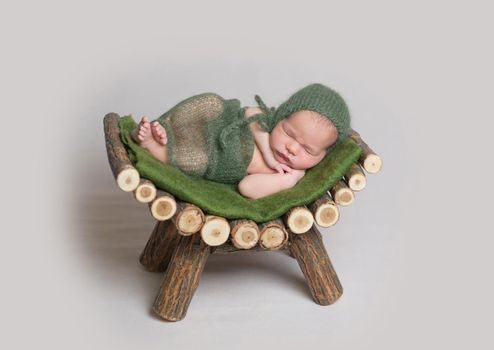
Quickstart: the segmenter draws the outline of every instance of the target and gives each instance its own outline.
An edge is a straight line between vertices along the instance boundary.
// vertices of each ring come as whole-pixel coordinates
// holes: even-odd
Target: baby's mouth
[[[277,151],[278,156],[287,163],[289,162],[289,159],[286,157],[281,153]]]

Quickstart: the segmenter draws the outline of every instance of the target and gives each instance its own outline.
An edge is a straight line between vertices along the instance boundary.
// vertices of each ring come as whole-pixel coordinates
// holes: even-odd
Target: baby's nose
[[[287,149],[292,155],[296,155],[298,150],[298,148],[296,144],[294,143],[289,143],[291,144],[287,144]]]

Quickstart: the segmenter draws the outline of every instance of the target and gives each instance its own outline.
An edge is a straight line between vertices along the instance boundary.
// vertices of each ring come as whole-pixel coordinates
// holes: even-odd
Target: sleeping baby
[[[177,167],[190,176],[202,178],[217,182],[238,184],[238,191],[247,198],[257,199],[293,187],[305,174],[305,170],[315,166],[337,145],[347,137],[350,126],[350,116],[347,105],[338,93],[321,84],[311,84],[298,91],[277,108],[267,108],[258,95],[254,96],[260,107],[240,107],[240,101],[236,99],[226,100],[213,92],[193,96],[181,102],[151,123],[145,115],[131,134],[133,140],[159,160]]]

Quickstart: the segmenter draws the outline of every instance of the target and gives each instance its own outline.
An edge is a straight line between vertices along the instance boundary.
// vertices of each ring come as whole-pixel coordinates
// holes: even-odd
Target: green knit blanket
[[[138,125],[129,114],[121,118],[119,122],[121,139],[126,147],[131,161],[139,172],[142,178],[146,178],[153,182],[157,188],[168,192],[180,200],[192,203],[199,207],[207,214],[216,215],[231,219],[251,219],[259,223],[265,222],[280,217],[292,207],[309,204],[319,198],[330,188],[335,185],[358,159],[362,152],[361,148],[352,140],[348,138],[336,147],[316,166],[306,171],[305,176],[292,188],[258,199],[250,199],[243,196],[239,193],[236,185],[219,183],[189,176],[171,165],[165,164],[158,160],[132,140],[130,132]]]

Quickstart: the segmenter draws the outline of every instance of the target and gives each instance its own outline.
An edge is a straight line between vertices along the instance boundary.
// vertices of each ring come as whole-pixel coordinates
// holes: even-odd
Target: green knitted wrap
[[[338,137],[336,142],[328,148],[327,153],[331,151],[347,137],[350,126],[350,115],[347,105],[337,92],[321,84],[310,84],[295,93],[277,109],[267,107],[258,95],[254,96],[262,112],[245,119],[245,108],[241,108],[239,99],[225,99],[215,93],[205,93],[187,98],[157,119],[165,129],[168,137],[168,162],[192,177],[200,178],[223,183],[237,183],[247,175],[247,168],[252,159],[254,146],[254,139],[248,123],[256,121],[265,131],[270,132],[280,120],[289,116],[293,113],[302,110],[310,110],[315,111],[331,120],[338,131]]]
[[[254,142],[252,133],[247,123],[244,123],[244,114],[245,108],[240,108],[240,101],[236,99],[226,100],[214,93],[205,93],[190,97],[182,101],[161,116],[157,120],[166,130],[168,140],[167,145],[168,163],[178,168],[190,176],[225,183],[237,183],[247,175],[247,168],[251,161],[253,153]],[[224,129],[239,121],[237,127],[228,134],[228,139],[226,143],[220,142],[220,135]]]

